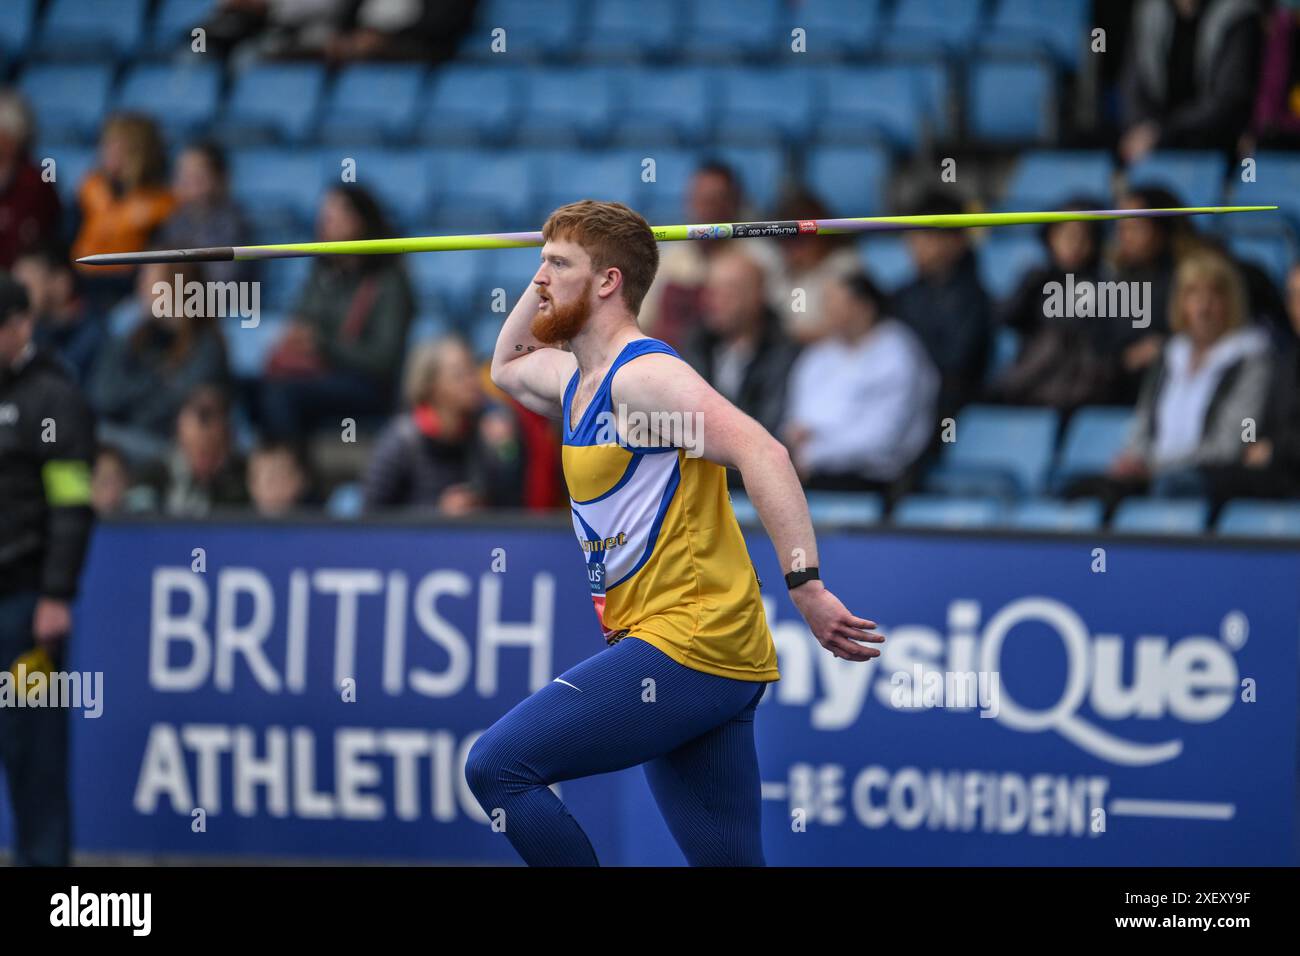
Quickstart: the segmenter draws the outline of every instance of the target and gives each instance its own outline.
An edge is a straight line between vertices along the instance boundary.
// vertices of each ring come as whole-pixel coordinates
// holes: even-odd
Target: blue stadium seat
[[[433,175],[427,152],[413,149],[355,148],[340,145],[335,147],[324,147],[320,150],[321,182],[339,182],[343,159],[354,160],[355,181],[378,199],[390,221],[399,230],[408,234],[430,226],[433,201]]]
[[[468,328],[468,338],[472,353],[480,361],[486,360],[493,354],[501,326],[502,318],[496,315],[479,315],[471,318],[471,323]]]
[[[613,154],[625,157],[628,167],[633,171],[636,189],[634,206],[653,225],[682,222],[685,215],[686,190],[700,160],[700,155],[689,149],[647,147],[643,149],[630,148],[614,149]],[[644,161],[648,158],[654,160],[654,182],[644,181]]]
[[[1300,502],[1291,501],[1243,500],[1234,500],[1227,503],[1219,517],[1216,530],[1222,535],[1300,538]]]
[[[795,26],[806,30],[807,55],[814,59],[833,57],[859,58],[871,51],[881,37],[884,29],[881,0],[804,0],[789,11],[787,36]]]
[[[232,151],[230,161],[232,192],[251,219],[263,241],[290,241],[309,232],[314,222],[325,184],[322,176],[321,163],[318,154],[272,148],[252,148]]]
[[[972,63],[968,80],[966,106],[969,131],[978,139],[999,144],[1041,142],[1053,136],[1057,127],[1055,85],[1051,72],[1044,64],[1034,61],[1005,61],[991,60]]]
[[[1233,254],[1244,261],[1255,264],[1264,269],[1279,286],[1285,286],[1287,272],[1296,259],[1293,246],[1284,239],[1278,236],[1239,234],[1230,236],[1228,242]]]
[[[1300,228],[1300,154],[1292,152],[1264,151],[1256,156],[1255,183],[1241,183],[1239,175],[1234,175],[1233,198],[1235,202],[1245,205],[1277,205],[1282,213],[1289,218],[1294,227]],[[1255,221],[1255,216],[1223,217],[1245,223]]]
[[[1124,499],[1117,508],[1111,523],[1111,529],[1118,532],[1134,533],[1179,534],[1200,534],[1205,530],[1209,511],[1208,501],[1199,500],[1134,497]]]
[[[1131,408],[1099,406],[1087,406],[1076,410],[1067,425],[1058,461],[1055,467],[1052,482],[1053,489],[1059,491],[1073,478],[1104,473],[1125,445],[1133,422],[1133,412]]]
[[[825,79],[816,117],[816,137],[825,142],[879,138],[900,150],[909,151],[916,149],[925,134],[928,110],[920,72],[899,64],[862,68],[837,68],[823,71]]]
[[[786,162],[783,150],[776,147],[751,147],[721,146],[709,152],[730,165],[741,179],[747,201],[758,209],[760,217],[770,212],[776,202],[786,176]]]
[[[408,329],[407,346],[408,355],[415,349],[424,344],[436,341],[447,335],[450,331],[450,326],[442,315],[435,313],[422,313],[417,316]],[[432,254],[421,258],[437,258],[438,254]]]
[[[521,87],[526,78],[514,68],[452,64],[435,73],[430,79],[418,122],[418,136],[424,142],[447,144],[480,145],[504,143],[513,133],[513,125],[523,107]]]
[[[116,103],[117,109],[137,111],[150,115],[172,139],[183,139],[212,124],[218,110],[221,79],[220,69],[215,63],[186,61],[181,65],[143,64],[134,68],[123,81]]]
[[[36,0],[9,0],[0,6],[0,57],[7,61],[17,59],[21,52],[26,49],[34,32],[35,20]]]
[[[885,188],[889,170],[889,156],[879,149],[861,148],[828,147],[813,151],[806,162],[805,179],[814,192],[837,214],[850,217],[873,216],[882,212]]]
[[[226,348],[231,372],[237,378],[258,378],[264,371],[267,358],[287,327],[287,321],[283,315],[262,312],[258,326],[244,327],[236,321],[226,326],[225,331]]]
[[[539,172],[540,183],[538,219],[555,207],[586,198],[615,201],[634,206],[639,190],[641,166],[636,156],[614,152],[579,152],[564,150],[548,150],[527,153],[533,168]]]
[[[347,482],[336,486],[331,492],[326,502],[325,511],[331,518],[348,520],[360,517],[364,508],[364,495],[362,485],[358,482]]]
[[[993,15],[980,43],[981,50],[998,53],[1013,50],[1021,53],[1036,46],[1063,67],[1072,70],[1078,67],[1089,37],[1090,0],[1052,0],[1050,7],[1045,8],[1041,0],[996,0]]]
[[[1013,364],[1021,349],[1021,335],[1014,329],[999,325],[994,329],[992,353],[990,359],[985,378],[986,382],[993,382],[1007,369]]]
[[[970,0],[909,0],[895,5],[893,18],[884,37],[890,53],[917,55],[945,55],[963,52],[972,44],[980,27],[981,5]]]
[[[617,71],[599,67],[537,70],[529,73],[524,91],[524,108],[518,122],[517,133],[519,141],[551,146],[558,142],[578,142],[587,146],[605,143],[612,134],[623,92],[617,88],[619,76]]]
[[[1086,531],[1098,529],[1102,526],[1104,508],[1101,501],[1094,499],[1080,499],[1069,501],[1043,498],[1018,502],[1011,507],[1006,521],[1010,527],[1027,530],[1062,531]]]
[[[327,95],[317,132],[321,139],[333,142],[352,142],[379,139],[389,143],[409,140],[413,136],[425,73],[425,67],[412,64],[366,64],[351,66],[343,70]]]
[[[458,322],[474,310],[481,312],[491,308],[490,299],[475,303],[473,299],[481,287],[487,254],[478,251],[440,252],[408,256],[408,268],[419,299],[423,304],[439,310],[454,322]],[[529,277],[521,275],[515,287],[506,289],[507,309],[513,307],[513,297],[519,294]]]
[[[499,230],[510,231],[535,230],[540,224],[531,221],[537,205],[535,174],[522,154],[516,151],[506,153],[478,150],[459,149],[438,151],[433,160],[437,187],[435,217],[442,227],[466,232]]]
[[[874,525],[881,521],[883,514],[883,503],[880,495],[858,492],[839,492],[811,491],[806,494],[812,520],[819,524],[854,526]]]
[[[673,0],[595,0],[594,8],[589,17],[586,34],[582,41],[584,58],[590,61],[611,59],[623,62],[647,59],[661,60],[674,57],[678,53],[684,30],[681,5]]]
[[[1000,522],[1004,506],[1000,500],[990,497],[955,497],[913,494],[905,497],[896,505],[892,514],[892,523],[905,527],[932,527],[952,529],[994,527]]]
[[[141,45],[144,31],[146,0],[99,0],[89,3],[84,0],[53,0],[46,13],[33,52],[39,57],[102,60],[121,59],[133,55]]]
[[[1186,205],[1218,205],[1223,193],[1227,162],[1221,154],[1209,151],[1163,151],[1152,154],[1128,169],[1126,180],[1130,187],[1147,186],[1159,186],[1170,190]]]
[[[458,54],[461,58],[489,60],[497,56],[509,56],[513,62],[521,59],[563,62],[572,60],[577,49],[582,11],[579,4],[568,2],[550,2],[540,11],[537,0],[490,0],[480,6],[475,25],[462,40]],[[493,53],[494,31],[504,29],[505,49],[501,54]]]
[[[296,308],[309,275],[317,260],[309,257],[295,257],[272,260],[263,264],[259,276],[261,282],[263,307],[279,311],[289,312]]]
[[[1004,299],[1012,294],[1030,271],[1046,264],[1047,256],[1040,240],[1034,237],[994,231],[978,249],[978,269],[981,280],[987,292],[996,300]]]
[[[789,49],[789,32],[784,30],[780,0],[712,0],[706,3],[688,4],[688,18],[683,53],[702,62],[716,62],[720,60],[773,55],[779,51]]]
[[[484,251],[477,254],[482,258],[480,287],[470,302],[468,317],[470,321],[482,320],[499,329],[504,317],[503,313],[494,313],[491,309],[496,289],[504,292],[504,307],[508,311],[536,273],[540,265],[540,249],[535,247],[521,248]],[[460,316],[452,316],[459,321]]]
[[[217,6],[216,0],[161,0],[157,13],[153,19],[148,44],[154,54],[166,54],[180,47],[189,48],[192,41],[192,30],[204,24]]]
[[[105,65],[44,64],[28,67],[21,76],[20,88],[37,119],[38,133],[44,142],[92,142],[97,139],[100,126],[108,108],[108,101],[112,83],[112,68]]]
[[[316,122],[325,81],[325,70],[317,64],[258,64],[250,67],[236,75],[218,127],[218,134],[230,144],[251,145],[277,141],[300,143],[310,135]]]
[[[93,147],[81,147],[68,145],[37,149],[37,163],[47,156],[55,161],[55,185],[66,212],[75,208],[77,192],[84,178],[97,165],[98,151]]]
[[[799,69],[769,69],[737,68],[713,74],[719,90],[718,117],[715,133],[718,139],[734,143],[802,142],[809,136],[820,84],[816,84],[808,71]]]
[[[915,264],[908,249],[906,241],[900,236],[881,235],[869,237],[859,244],[861,258],[867,272],[886,292],[894,292],[915,278]]]
[[[1095,196],[1103,205],[1112,192],[1111,184],[1112,166],[1109,156],[1101,151],[1037,151],[1022,154],[1007,187],[1003,207],[1009,210],[1044,210],[1057,208],[1074,195]]]
[[[618,125],[616,136],[621,142],[640,143],[673,142],[684,145],[691,145],[705,141],[711,128],[713,96],[707,72],[695,67],[669,68],[632,68],[622,73],[623,103],[614,119]]]
[[[926,477],[925,490],[956,494],[999,494],[1015,496],[1038,494],[1044,489],[1053,455],[1059,415],[1052,409],[970,405],[957,415],[954,441],[945,445],[940,465]]]

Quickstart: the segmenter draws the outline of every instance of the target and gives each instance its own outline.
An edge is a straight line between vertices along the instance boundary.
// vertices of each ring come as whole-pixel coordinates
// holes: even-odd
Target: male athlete
[[[584,201],[558,208],[545,223],[541,266],[501,329],[492,364],[492,379],[525,406],[563,421],[562,464],[597,615],[609,647],[580,663],[513,708],[482,735],[467,756],[467,782],[487,814],[502,821],[509,841],[529,865],[598,865],[591,843],[549,784],[644,764],[647,780],[668,826],[690,865],[762,866],[760,782],[753,732],[754,711],[768,684],[780,676],[755,572],[727,495],[725,467],[735,467],[785,566],[791,597],[818,641],[836,657],[863,662],[879,655],[876,623],[852,615],[818,578],[815,538],[805,498],[786,449],[752,419],[727,402],[665,343],[641,334],[636,315],[657,269],[658,251],[651,229],[640,215],[620,203]]]

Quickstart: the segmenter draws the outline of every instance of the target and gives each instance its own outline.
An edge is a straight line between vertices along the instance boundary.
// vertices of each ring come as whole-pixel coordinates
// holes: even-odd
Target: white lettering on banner
[[[875,666],[862,668],[822,653],[802,624],[777,621],[770,598],[764,601],[783,675],[771,698],[781,705],[808,706],[810,725],[817,730],[842,730],[858,722],[870,693],[880,705],[900,713],[913,713],[930,708],[898,705],[892,677],[917,667],[953,674],[983,673],[1000,675],[997,711],[988,714],[1006,727],[1023,732],[1053,731],[1090,754],[1117,765],[1146,766],[1174,759],[1182,752],[1182,740],[1142,743],[1127,740],[1098,725],[1098,721],[1172,718],[1190,724],[1218,721],[1232,708],[1240,677],[1234,652],[1242,647],[1247,629],[1240,611],[1227,611],[1221,624],[1222,640],[1194,633],[1172,642],[1168,636],[1145,634],[1128,643],[1118,634],[1091,633],[1082,618],[1068,605],[1048,597],[1026,596],[1006,604],[980,626],[980,604],[960,599],[949,603],[948,636],[928,626],[882,623],[880,630],[889,637]],[[1017,700],[1001,665],[1011,631],[1024,623],[1045,626],[1058,638],[1067,662],[1064,684],[1052,705],[1034,709]],[[1080,715],[1085,702],[1098,720]],[[944,704],[951,710],[968,709]]]
[[[231,795],[234,815],[249,818],[263,813],[278,818],[379,821],[392,817],[408,821],[424,818],[447,823],[466,817],[485,824],[489,820],[468,788],[464,773],[465,760],[480,731],[461,738],[446,730],[342,727],[333,731],[333,779],[322,779],[317,767],[318,738],[313,728],[272,726],[259,728],[242,725],[154,723],[150,728],[132,802],[137,813],[151,815],[167,810],[188,817],[196,806],[214,817],[224,812],[223,796]]]
[[[307,693],[309,654],[320,651],[333,632],[333,687],[358,676],[358,648],[380,648],[380,685],[384,693],[396,697],[408,691],[434,698],[455,696],[467,689],[472,676],[476,691],[485,698],[497,695],[502,657],[515,667],[518,650],[528,654],[529,687],[536,690],[552,679],[555,581],[548,572],[532,575],[527,617],[522,620],[505,620],[506,585],[500,575],[485,574],[476,579],[456,570],[436,570],[411,583],[403,572],[339,568],[289,571],[284,607],[277,607],[277,589],[261,569],[228,566],[202,576],[185,567],[158,567],[153,571],[148,681],[154,690],[181,693],[207,686],[224,693],[236,693],[249,677],[267,694]],[[435,659],[447,661],[438,671],[409,661],[408,617],[413,618],[417,630],[436,647]],[[464,617],[474,620],[473,637],[467,636],[439,610],[439,602],[465,601]],[[382,614],[382,641],[360,633],[363,614]],[[275,651],[283,641],[283,671],[277,670]]]

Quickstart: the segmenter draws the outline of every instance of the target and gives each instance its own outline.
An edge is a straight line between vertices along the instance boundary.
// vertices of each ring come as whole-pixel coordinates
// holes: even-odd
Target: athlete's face
[[[589,255],[578,243],[566,240],[550,240],[542,249],[542,262],[533,280],[541,301],[538,312],[532,323],[531,331],[538,340],[548,344],[556,344],[573,339],[581,330],[590,316],[593,306],[593,289],[595,277]]]

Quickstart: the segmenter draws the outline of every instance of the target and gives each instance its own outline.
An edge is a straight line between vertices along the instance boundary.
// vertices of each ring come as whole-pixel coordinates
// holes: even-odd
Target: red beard
[[[547,345],[555,345],[572,340],[582,329],[590,316],[591,309],[589,297],[593,281],[589,279],[582,291],[570,302],[562,306],[550,298],[550,306],[547,312],[538,312],[531,323],[530,330],[535,338]]]

